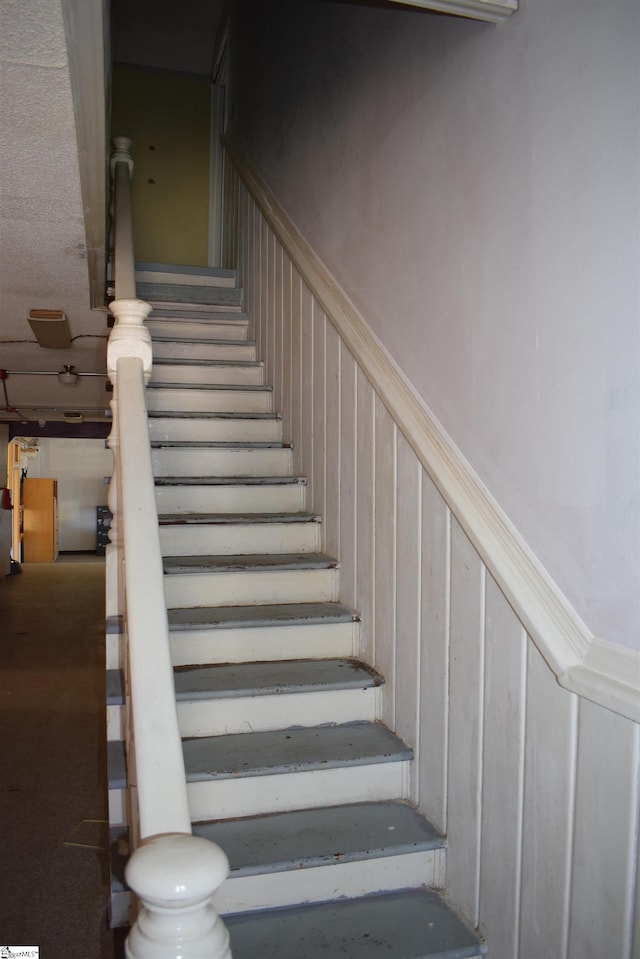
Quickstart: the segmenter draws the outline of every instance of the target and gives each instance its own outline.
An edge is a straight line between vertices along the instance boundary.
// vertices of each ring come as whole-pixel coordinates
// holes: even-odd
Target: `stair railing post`
[[[142,901],[142,907],[126,944],[126,959],[231,959],[228,931],[212,904],[213,895],[228,874],[228,859],[220,848],[207,840],[191,835],[178,834],[158,837],[142,843],[134,853],[126,867],[126,880]]]

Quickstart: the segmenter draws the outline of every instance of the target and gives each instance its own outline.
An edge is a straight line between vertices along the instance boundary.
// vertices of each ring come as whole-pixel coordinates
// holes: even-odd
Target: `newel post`
[[[142,901],[142,906],[126,943],[126,959],[231,959],[228,931],[212,904],[213,895],[228,874],[228,861],[224,852],[206,839],[187,834],[162,835],[145,841],[135,850],[126,867],[127,882]]]

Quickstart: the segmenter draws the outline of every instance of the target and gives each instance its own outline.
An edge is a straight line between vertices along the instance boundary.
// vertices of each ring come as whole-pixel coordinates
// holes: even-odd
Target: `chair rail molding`
[[[562,687],[636,722],[640,722],[640,653],[594,637],[422,399],[368,324],[288,216],[257,170],[246,160],[242,149],[227,136],[222,140],[242,180],[291,259],[436,486]]]
[[[392,2],[410,6],[414,6],[434,11],[495,23],[502,22],[518,9],[518,0],[392,0]]]

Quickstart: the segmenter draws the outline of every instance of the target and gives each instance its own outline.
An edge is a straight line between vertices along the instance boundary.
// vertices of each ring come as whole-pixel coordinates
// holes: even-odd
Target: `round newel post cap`
[[[130,886],[143,900],[146,904],[168,909],[180,909],[186,906],[199,904],[209,899],[228,875],[229,865],[227,857],[223,850],[206,839],[188,834],[175,834],[157,837],[141,844],[129,861],[126,868],[126,877]]]
[[[205,839],[188,834],[167,834],[146,841],[136,849],[125,870],[127,881],[142,902],[142,907],[127,940],[125,948],[127,959],[232,959],[228,931],[213,906],[213,896],[228,874],[229,866],[226,855],[219,847]]]

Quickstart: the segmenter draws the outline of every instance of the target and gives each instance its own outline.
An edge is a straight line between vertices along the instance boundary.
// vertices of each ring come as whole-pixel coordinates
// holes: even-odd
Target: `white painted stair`
[[[292,455],[248,333],[240,292],[233,286],[198,283],[198,270],[190,269],[183,285],[179,268],[144,264],[139,295],[156,302],[149,324],[156,358],[148,391],[149,430],[155,477],[177,705],[194,831],[218,843],[228,853],[232,873],[216,895],[216,906],[227,919],[234,958],[327,956],[478,957],[485,949],[434,892],[445,880],[445,841],[407,800],[412,750],[379,721],[385,679],[358,659],[360,616],[340,603],[340,563],[323,553],[322,519],[306,510],[304,478],[293,475]],[[114,653],[108,677],[108,719],[112,809],[123,809],[127,778],[123,742],[125,723],[122,674]],[[115,895],[128,895],[122,884]]]

